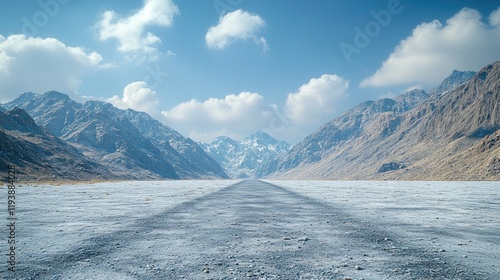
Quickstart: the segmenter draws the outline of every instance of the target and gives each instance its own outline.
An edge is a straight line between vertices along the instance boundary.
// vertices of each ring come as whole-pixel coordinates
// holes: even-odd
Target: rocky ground
[[[459,192],[452,193],[455,204],[432,193],[446,191],[449,186],[438,185],[426,192],[425,182],[409,184],[402,183],[285,181],[267,182],[250,180],[237,183],[226,181],[198,181],[132,182],[69,186],[26,186],[18,188],[18,272],[12,273],[4,270],[0,275],[4,279],[284,279],[497,279],[500,271],[496,263],[500,255],[498,191],[491,183],[478,183],[474,186],[455,183]],[[459,212],[463,219],[454,220]],[[443,219],[442,227],[436,220]]]

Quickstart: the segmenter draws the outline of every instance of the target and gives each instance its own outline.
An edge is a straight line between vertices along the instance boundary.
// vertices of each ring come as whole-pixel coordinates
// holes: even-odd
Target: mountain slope
[[[187,177],[200,179],[203,178],[229,178],[219,164],[215,160],[205,153],[197,143],[190,139],[186,138],[176,131],[154,119],[145,113],[127,109],[125,113],[130,121],[139,131],[143,135],[159,148],[166,158],[173,163],[177,173],[182,177]]]
[[[190,154],[183,151],[189,149],[194,149],[188,141],[178,134],[175,138],[171,138],[176,132],[156,122],[153,130],[171,132],[160,136],[164,141],[157,141],[144,131],[144,125],[154,121],[146,114],[142,115],[132,110],[120,110],[107,103],[98,101],[89,101],[82,104],[71,100],[67,95],[53,91],[40,95],[25,93],[13,101],[4,105],[7,109],[16,106],[26,109],[39,125],[44,126],[54,134],[78,147],[86,156],[110,168],[116,174],[124,178],[140,179],[183,178],[223,178],[227,177],[220,167],[213,161],[209,162],[208,156],[199,148]],[[170,145],[170,141],[176,144],[183,154]]]
[[[395,100],[386,98],[375,101],[367,101],[362,103],[325,125],[296,145],[285,155],[259,167],[257,173],[264,176],[276,172],[283,172],[301,165],[310,164],[321,161],[328,154],[331,149],[336,149],[356,139],[371,137],[378,139],[382,139],[393,133],[402,120],[400,115],[420,104],[430,97],[424,90],[413,90],[399,97]],[[374,130],[369,132],[370,127],[376,124],[380,125]]]
[[[265,164],[275,158],[279,157],[289,151],[291,145],[283,141],[280,141],[263,132],[259,131],[238,142],[228,137],[223,136],[216,138],[211,144],[201,143],[199,144],[205,151],[208,154],[220,164],[232,178],[240,178],[259,177],[257,171],[260,165]]]
[[[107,103],[96,101],[89,101],[84,103],[76,113],[73,122],[64,126],[64,133],[61,137],[66,140],[77,145],[80,149],[84,150],[87,156],[97,160],[102,163],[115,168],[115,172],[119,172],[123,176],[129,173],[135,174],[139,178],[143,177],[148,178],[170,178],[175,179],[179,178],[171,164],[162,156],[158,148],[153,145],[149,140],[142,136],[136,128],[130,123],[126,117],[122,115],[120,110]]]
[[[498,151],[495,143],[487,152],[479,152],[478,143],[494,136],[500,128],[499,83],[500,63],[497,62],[482,69],[469,81],[444,94],[435,94],[412,109],[396,111],[398,100],[393,103],[386,100],[380,100],[371,104],[363,104],[325,125],[293,148],[290,152],[275,163],[274,177],[299,178],[354,179],[440,179],[453,180],[480,179],[500,179],[495,172],[498,159]],[[483,167],[479,169],[475,168],[476,176],[469,172],[458,172],[466,167],[474,165]]]
[[[15,164],[19,179],[25,180],[62,180],[118,179],[112,175],[106,168],[88,159],[73,147],[62,141],[43,128],[37,125],[31,117],[22,109],[15,108],[5,112],[0,112],[0,164],[5,167],[8,164]]]

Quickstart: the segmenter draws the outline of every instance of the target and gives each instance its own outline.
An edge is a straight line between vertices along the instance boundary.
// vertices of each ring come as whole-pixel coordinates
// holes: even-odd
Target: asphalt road
[[[29,260],[33,264],[15,274],[17,279],[495,279],[494,275],[479,271],[466,262],[448,258],[431,248],[420,247],[402,235],[388,232],[376,220],[368,221],[349,216],[347,210],[326,201],[311,199],[282,187],[256,180],[247,180],[181,204],[153,216],[146,216],[116,231],[91,237],[63,252],[46,255],[42,258]]]

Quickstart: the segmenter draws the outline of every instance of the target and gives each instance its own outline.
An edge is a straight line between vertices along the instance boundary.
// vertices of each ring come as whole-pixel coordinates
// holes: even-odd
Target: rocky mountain
[[[473,71],[462,71],[454,70],[450,76],[449,76],[445,79],[435,88],[430,90],[429,93],[431,95],[439,94],[443,94],[469,80],[477,73]]]
[[[74,180],[107,179],[117,179],[117,177],[112,175],[107,168],[88,159],[75,148],[55,136],[45,129],[37,125],[33,119],[23,110],[18,108],[13,108],[12,110],[0,112],[0,163],[3,167],[13,163],[16,167],[17,177],[26,180],[59,180],[63,179]]]
[[[211,144],[200,143],[200,146],[225,169],[227,174],[233,178],[240,178],[259,177],[256,171],[261,164],[265,164],[273,159],[278,157],[289,151],[291,145],[284,141],[280,141],[263,132],[260,131],[238,142],[226,136],[217,137]]]
[[[125,113],[128,119],[139,131],[143,135],[153,143],[163,154],[173,164],[176,171],[182,178],[229,178],[222,168],[216,161],[203,151],[203,149],[194,141],[181,135],[181,134],[151,117],[145,113],[127,109]]]
[[[380,128],[379,137],[383,138],[392,133],[402,120],[399,116],[404,113],[427,100],[429,96],[424,90],[413,90],[394,99],[385,98],[375,101],[367,101],[362,103],[343,114],[332,121],[324,125],[318,130],[293,147],[290,152],[279,158],[276,158],[260,166],[256,172],[261,176],[265,176],[278,171],[281,172],[295,168],[300,165],[305,165],[315,163],[321,160],[332,149],[340,146],[355,139],[367,138],[366,130],[374,124],[387,121],[386,125]]]
[[[467,81],[450,90],[444,84],[454,84],[445,80],[442,88],[445,92],[434,91],[432,95],[422,91],[412,91],[393,100],[387,99],[363,103],[328,123],[293,147],[289,153],[261,167],[260,174],[268,174],[272,177],[293,178],[340,179],[413,179],[430,180],[434,179],[447,180],[496,180],[500,179],[499,167],[500,151],[498,140],[500,125],[500,78],[500,63],[498,62],[484,68]]]
[[[29,93],[24,93],[12,102],[3,105],[7,108],[20,107],[27,111],[39,125],[44,127],[55,135],[77,147],[87,157],[105,166],[120,178],[134,179],[189,178],[226,178],[227,176],[218,165],[205,154],[200,148],[194,149],[191,141],[177,134],[171,129],[154,120],[146,114],[141,113],[130,110],[120,110],[108,103],[97,101],[88,101],[82,104],[71,100],[67,95],[53,91],[40,95]],[[163,141],[158,141],[150,134],[146,133],[147,127],[158,132],[156,136],[163,137]],[[176,148],[171,146],[170,142],[175,143]],[[191,149],[191,154],[184,152]],[[161,135],[160,131],[169,133]],[[197,165],[192,164],[198,161]]]
[[[82,179],[102,178],[139,179],[177,179],[220,178],[258,178],[267,176],[287,178],[358,179],[499,179],[500,161],[499,149],[498,74],[498,62],[476,73],[455,71],[437,87],[428,91],[413,90],[397,97],[364,102],[326,124],[293,147],[262,132],[258,132],[238,142],[228,137],[219,137],[209,144],[194,142],[146,114],[132,110],[120,110],[107,103],[98,101],[76,102],[64,94],[54,91],[40,95],[29,92],[20,95],[16,100],[0,106],[0,135],[2,162],[13,162],[24,168],[26,176],[31,178]]]

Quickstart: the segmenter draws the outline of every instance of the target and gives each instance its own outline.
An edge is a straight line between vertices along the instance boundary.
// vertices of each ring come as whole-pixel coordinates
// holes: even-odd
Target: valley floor
[[[500,196],[498,182],[358,182],[306,181],[221,181],[171,181],[106,183],[52,186],[16,186],[16,273],[7,271],[6,256],[0,274],[1,279],[497,279],[500,274]],[[8,251],[6,240],[1,246],[3,253]],[[7,209],[2,217],[7,221]],[[5,241],[9,232],[5,229]],[[0,191],[7,192],[5,185]]]

